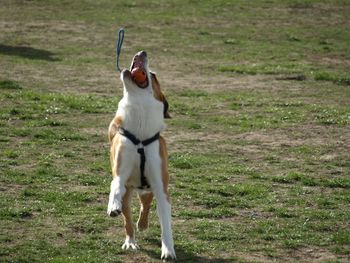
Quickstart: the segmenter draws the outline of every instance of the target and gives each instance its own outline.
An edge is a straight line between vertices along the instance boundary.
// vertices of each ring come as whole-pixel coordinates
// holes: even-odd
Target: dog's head
[[[123,70],[121,74],[121,79],[123,83],[124,90],[130,94],[141,94],[139,95],[151,94],[159,101],[163,102],[164,106],[164,118],[170,118],[168,111],[169,105],[161,89],[155,73],[150,71],[148,65],[148,59],[146,51],[139,51],[134,57],[131,63],[129,71],[128,69]],[[131,73],[135,68],[139,68],[141,70],[141,74],[144,74],[144,81],[140,82],[135,80]]]
[[[129,70],[127,69],[123,70],[121,74],[121,79],[125,88],[126,92],[133,94],[137,93],[141,94],[145,92],[154,94],[153,93],[152,88],[152,83],[150,80],[150,72],[148,66],[148,62],[147,53],[144,51],[140,51],[135,55],[133,59]],[[135,68],[139,68],[144,76],[144,81],[140,82],[135,80],[131,73]]]

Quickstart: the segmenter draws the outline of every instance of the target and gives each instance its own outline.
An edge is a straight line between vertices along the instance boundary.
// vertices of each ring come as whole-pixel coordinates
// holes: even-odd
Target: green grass
[[[22,89],[22,88],[19,84],[14,81],[7,80],[4,80],[0,81],[0,89]]]
[[[137,234],[140,251],[122,251],[121,247],[124,237],[122,218],[107,218],[106,213],[110,181],[109,146],[106,132],[123,91],[115,67],[115,43],[118,27],[126,29],[120,64],[127,68],[134,53],[142,49],[148,51],[151,69],[156,71],[169,101],[172,119],[167,120],[167,130],[163,133],[168,142],[171,196],[175,245],[179,262],[346,262],[350,260],[349,228],[350,178],[349,143],[350,111],[349,68],[350,40],[348,36],[350,4],[346,1],[298,0],[242,1],[132,1],[20,1],[4,0],[0,10],[0,262],[160,262],[160,228],[153,203],[149,231]],[[136,197],[132,208],[135,221],[139,210]]]
[[[317,72],[315,75],[315,80],[326,81],[331,81],[338,84],[346,85],[350,85],[350,77],[343,74],[335,73],[337,74],[326,72]]]

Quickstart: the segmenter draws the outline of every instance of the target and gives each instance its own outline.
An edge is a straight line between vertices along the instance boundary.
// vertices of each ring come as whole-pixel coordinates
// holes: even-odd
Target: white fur
[[[162,259],[175,258],[175,253],[171,225],[171,206],[163,190],[163,184],[161,178],[161,172],[159,168],[161,165],[161,160],[159,155],[153,157],[150,153],[148,154],[152,156],[153,161],[149,163],[150,175],[154,175],[149,177],[149,181],[152,187],[154,195],[157,201],[157,211],[160,221],[161,228],[162,234],[162,252],[161,257]],[[159,150],[159,145],[155,145],[152,147],[158,147]],[[149,148],[149,152],[152,150]]]
[[[135,250],[139,249],[139,247],[136,243],[134,239],[134,238],[127,236],[124,243],[122,247],[123,250],[127,250],[131,248],[131,249]]]
[[[122,117],[122,127],[135,135],[138,139],[143,140],[150,138],[165,128],[163,116],[163,104],[153,97],[151,80],[147,88],[143,89],[139,88],[130,78],[128,72],[123,71],[121,74],[121,79],[124,85],[123,99],[119,102],[116,115]],[[171,226],[171,206],[164,191],[161,170],[161,159],[159,151],[159,142],[158,140],[145,147],[146,162],[145,167],[145,175],[149,183],[157,201],[157,211],[160,221],[162,236],[162,259],[176,259]],[[122,198],[126,191],[125,185],[131,186],[137,188],[140,184],[140,170],[139,172],[140,159],[136,146],[126,138],[122,137],[123,152],[122,153],[122,161],[119,165],[118,175],[112,180],[107,214],[117,211],[118,215],[122,210]],[[134,237],[127,236],[125,242],[122,247],[124,249],[137,249],[138,247]],[[114,163],[116,165],[116,159]]]
[[[147,90],[140,90],[140,88],[136,87],[140,91],[135,91],[132,89],[128,89],[124,88],[124,95],[122,99],[118,105],[118,109],[116,115],[122,117],[123,123],[123,128],[133,133],[138,139],[143,140],[147,139],[153,136],[158,132],[164,129],[165,126],[163,116],[163,104],[154,98],[152,93]]]

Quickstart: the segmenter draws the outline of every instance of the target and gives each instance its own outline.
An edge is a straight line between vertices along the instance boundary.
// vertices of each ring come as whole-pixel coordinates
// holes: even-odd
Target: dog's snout
[[[137,53],[136,56],[137,57],[147,57],[147,52],[145,51],[141,51]]]
[[[147,57],[147,55],[146,51],[140,51],[140,56]]]

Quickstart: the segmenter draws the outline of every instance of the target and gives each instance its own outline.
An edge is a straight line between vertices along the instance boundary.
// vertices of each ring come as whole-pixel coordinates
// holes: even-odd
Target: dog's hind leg
[[[157,193],[155,193],[155,196],[157,200],[157,211],[160,221],[161,228],[162,234],[162,249],[161,258],[167,260],[171,260],[176,258],[174,247],[172,232],[171,223],[171,206],[169,202],[166,197],[165,192],[164,194],[163,189]]]
[[[149,182],[150,182],[155,197],[157,202],[157,211],[160,221],[161,228],[162,234],[162,249],[161,258],[165,260],[172,260],[177,258],[175,253],[172,233],[171,220],[171,206],[169,201],[169,197],[167,187],[167,182],[163,182],[164,174],[163,177],[160,167],[162,166],[162,162],[159,157],[153,155],[152,162],[148,163],[150,170]]]
[[[122,204],[122,213],[124,220],[124,225],[126,234],[126,238],[124,243],[122,247],[122,249],[130,249],[128,248],[134,249],[138,249],[138,245],[136,244],[132,219],[130,204],[132,193],[133,192],[131,188],[126,188],[126,191],[124,197],[123,195]]]
[[[138,195],[139,197],[141,206],[140,211],[139,218],[137,224],[139,232],[140,231],[146,230],[148,227],[148,218],[151,205],[153,198],[153,193],[148,193],[144,194],[140,194]]]

